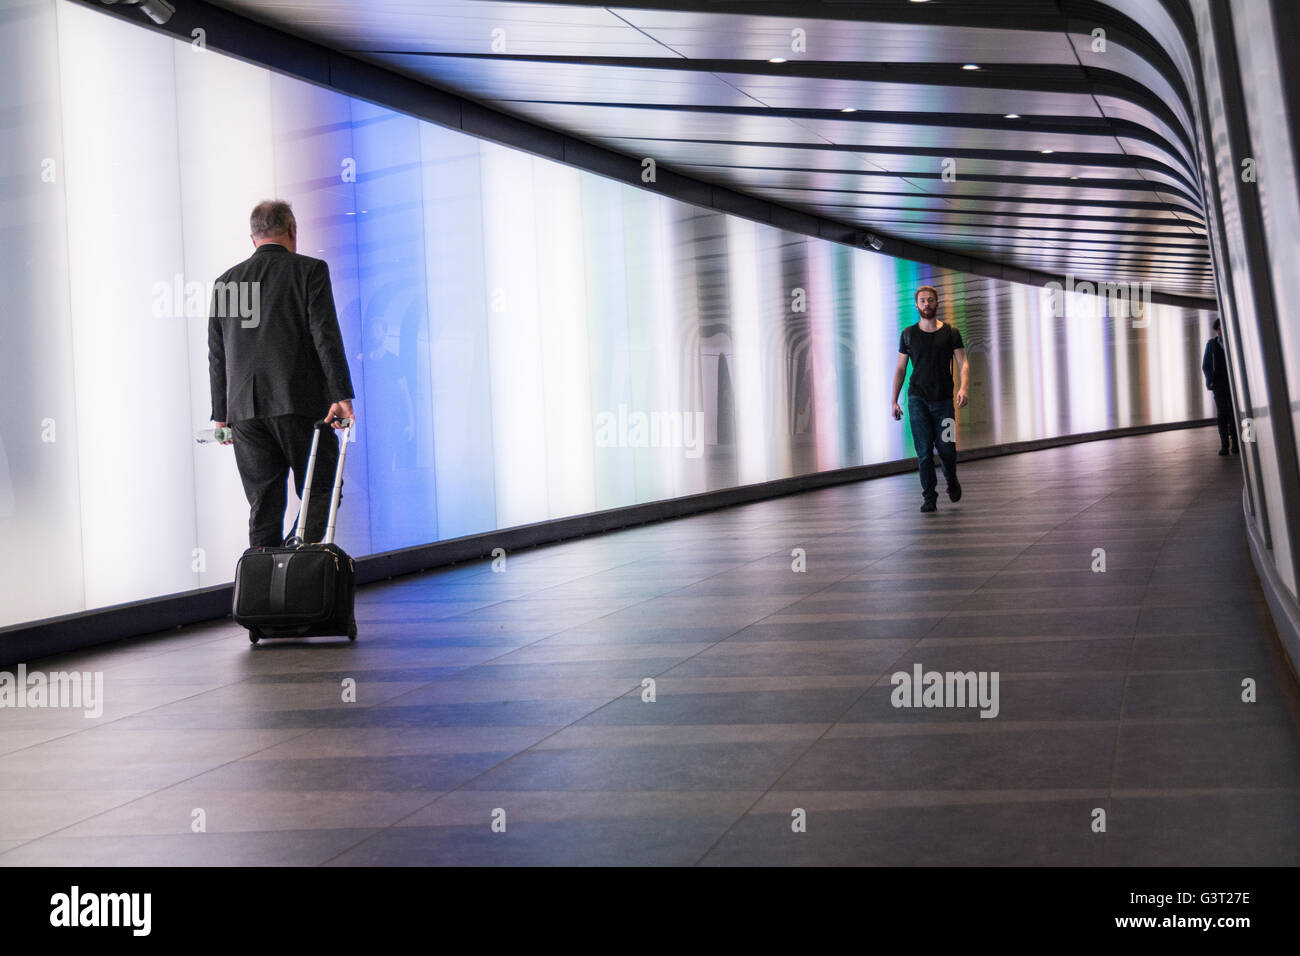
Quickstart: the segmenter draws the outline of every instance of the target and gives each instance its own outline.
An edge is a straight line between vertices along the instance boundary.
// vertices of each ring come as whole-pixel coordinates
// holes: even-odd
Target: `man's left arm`
[[[224,333],[218,300],[219,293],[215,289],[210,309],[208,332],[211,414],[211,420],[220,428],[227,426],[227,377]],[[221,444],[231,444],[228,440]]]
[[[969,365],[964,347],[959,347],[954,350],[954,357],[960,373],[960,385],[956,397],[956,406],[961,407],[968,405],[968,387]]]

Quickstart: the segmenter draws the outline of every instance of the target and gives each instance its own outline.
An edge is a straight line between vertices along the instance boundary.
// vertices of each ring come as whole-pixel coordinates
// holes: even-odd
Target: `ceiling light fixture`
[[[843,113],[852,113],[856,112],[856,108],[842,108],[840,111]]]
[[[175,8],[165,0],[101,0],[105,5],[112,6],[120,3],[125,6],[138,6],[156,25],[163,25],[167,23],[175,12]]]
[[[1039,151],[1041,152],[1039,153],[1046,154],[1050,154],[1054,152],[1054,150],[1050,149],[1043,149]]]
[[[979,70],[981,66],[971,63],[962,65],[962,70]]]
[[[768,60],[769,64],[770,63],[778,64],[787,62],[786,58],[780,57],[773,57]]]
[[[1004,118],[1009,119],[1016,119],[1020,118],[1020,114],[1012,113],[1004,114]]]

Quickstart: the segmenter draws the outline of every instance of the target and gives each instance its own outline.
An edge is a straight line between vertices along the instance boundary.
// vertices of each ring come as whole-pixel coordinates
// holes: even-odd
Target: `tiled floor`
[[[106,714],[96,721],[67,710],[0,710],[0,864],[942,864],[1300,864],[1300,693],[1280,651],[1245,545],[1238,460],[1217,458],[1213,433],[1201,429],[1087,444],[962,465],[964,500],[923,515],[914,474],[843,486],[510,555],[501,574],[482,563],[368,587],[359,592],[360,639],[248,645],[241,628],[218,622],[28,666],[105,672]],[[923,669],[999,673],[999,716],[982,720],[974,708],[894,708],[890,674]],[[1257,703],[1241,701],[1243,679],[1256,681]],[[791,570],[793,548],[806,549],[807,571]],[[1106,572],[1091,571],[1095,548],[1105,548]],[[356,703],[342,701],[347,678],[356,680]],[[654,702],[642,700],[644,678],[654,678]]]

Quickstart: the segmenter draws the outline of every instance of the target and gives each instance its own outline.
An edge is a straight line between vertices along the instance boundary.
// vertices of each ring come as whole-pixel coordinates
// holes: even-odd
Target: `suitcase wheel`
[[[258,644],[262,636],[263,636],[259,630],[251,628],[249,630],[249,641],[253,644]]]

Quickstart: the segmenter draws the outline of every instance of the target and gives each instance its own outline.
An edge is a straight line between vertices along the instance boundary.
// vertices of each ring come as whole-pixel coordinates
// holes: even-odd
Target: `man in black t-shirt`
[[[912,373],[908,390],[908,411],[923,491],[922,512],[935,512],[937,497],[933,448],[938,448],[950,500],[956,503],[962,495],[956,471],[954,387],[952,364],[955,357],[960,371],[960,388],[956,391],[955,405],[962,408],[968,403],[967,390],[969,367],[960,333],[955,327],[936,320],[938,296],[934,287],[921,286],[913,296],[921,320],[901,331],[899,347],[899,357],[894,378],[892,415],[897,421],[903,417],[898,400],[910,358]]]

